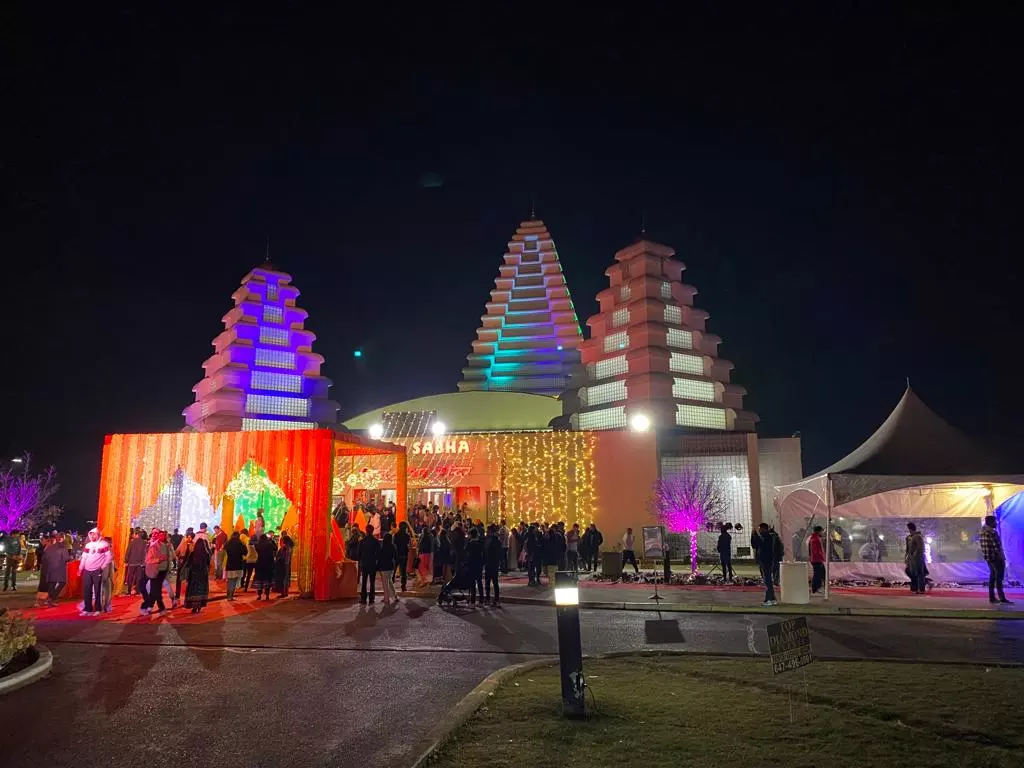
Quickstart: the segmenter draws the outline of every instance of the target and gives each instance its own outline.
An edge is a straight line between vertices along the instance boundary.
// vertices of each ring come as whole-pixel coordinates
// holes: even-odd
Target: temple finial
[[[265,261],[270,264],[270,257],[269,253],[270,249],[270,236],[268,233],[266,237],[265,256]]]
[[[536,218],[536,214],[535,212],[536,208],[535,203],[535,198],[531,198],[531,220],[532,220]]]

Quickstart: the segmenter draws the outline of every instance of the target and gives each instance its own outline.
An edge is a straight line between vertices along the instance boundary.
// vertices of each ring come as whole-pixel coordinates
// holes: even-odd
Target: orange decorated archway
[[[250,459],[257,463],[294,504],[298,538],[294,563],[300,593],[311,593],[318,599],[328,599],[339,534],[331,515],[332,482],[336,456],[393,455],[398,482],[397,518],[405,520],[406,455],[404,447],[327,429],[314,430],[140,434],[107,435],[104,445],[97,521],[102,532],[113,539],[116,562],[122,562],[134,513],[154,503],[163,485],[179,468],[208,490],[215,507],[230,482]]]

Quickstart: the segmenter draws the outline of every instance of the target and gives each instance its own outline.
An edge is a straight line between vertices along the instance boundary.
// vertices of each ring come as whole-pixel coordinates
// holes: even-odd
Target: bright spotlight
[[[438,437],[445,434],[446,430],[446,427],[444,423],[440,421],[434,421],[431,426],[431,431],[434,436]]]
[[[378,423],[375,423],[370,426],[369,431],[369,435],[372,439],[377,440],[381,439],[384,433],[384,428],[382,424]]]
[[[645,413],[637,413],[632,416],[630,420],[631,429],[636,432],[645,432],[649,430],[651,425],[651,420]]]

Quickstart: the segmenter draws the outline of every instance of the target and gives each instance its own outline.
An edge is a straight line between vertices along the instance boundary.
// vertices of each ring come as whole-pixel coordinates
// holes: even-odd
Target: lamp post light
[[[569,718],[585,718],[585,682],[583,674],[579,606],[579,596],[578,583],[574,574],[566,571],[560,571],[555,573],[555,586],[554,593],[557,617],[557,627],[563,715]]]

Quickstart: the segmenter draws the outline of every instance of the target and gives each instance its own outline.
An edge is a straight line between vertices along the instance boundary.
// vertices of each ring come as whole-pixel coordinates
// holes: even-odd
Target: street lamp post
[[[585,718],[585,683],[582,666],[582,654],[579,609],[579,593],[577,579],[572,572],[558,571],[555,575],[555,598],[563,715],[569,718]]]

